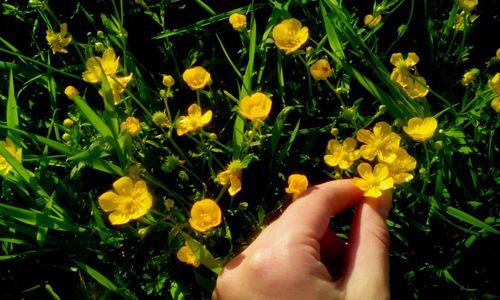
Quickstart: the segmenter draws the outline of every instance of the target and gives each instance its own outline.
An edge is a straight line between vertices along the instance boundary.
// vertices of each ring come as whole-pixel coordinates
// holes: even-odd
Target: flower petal
[[[133,193],[134,184],[131,178],[126,176],[124,176],[117,180],[113,183],[113,186],[115,190],[119,196],[129,196]]]
[[[114,192],[109,191],[104,193],[98,198],[99,205],[103,211],[107,212],[115,210],[119,205],[119,196]]]

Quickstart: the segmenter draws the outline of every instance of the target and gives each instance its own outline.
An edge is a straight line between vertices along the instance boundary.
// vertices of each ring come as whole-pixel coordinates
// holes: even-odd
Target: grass
[[[0,219],[0,281],[2,298],[77,299],[169,298],[209,299],[218,272],[292,201],[285,191],[289,174],[306,174],[310,185],[338,178],[355,178],[357,162],[347,170],[329,166],[323,160],[329,139],[343,140],[384,120],[401,138],[401,145],[418,161],[411,181],[395,187],[393,209],[387,222],[391,232],[391,293],[395,299],[423,299],[442,295],[447,299],[497,299],[500,295],[496,281],[497,241],[500,233],[498,147],[499,116],[490,103],[500,95],[492,80],[500,70],[495,37],[499,35],[499,8],[484,0],[471,12],[463,12],[457,1],[388,0],[380,2],[323,0],[253,1],[224,1],[110,0],[95,2],[31,1],[27,4],[6,0],[0,9],[0,135],[0,141],[11,140],[22,152],[22,161],[4,143],[0,147],[0,166],[9,166],[9,172],[1,172]],[[98,200],[122,175],[146,182],[154,202],[146,214],[123,225],[112,225]],[[413,99],[390,77],[394,67],[390,62],[391,54],[415,52],[421,58],[411,76],[423,76],[429,90],[426,96]],[[308,39],[300,48],[288,55],[275,44],[272,31],[280,21],[294,17],[310,30]],[[194,230],[188,221],[193,203],[206,197],[216,201],[222,212],[222,223],[204,233]],[[107,77],[104,63],[96,69],[103,82],[89,83],[81,78],[89,58],[101,55],[111,47],[119,58],[118,77],[134,74],[129,84]],[[250,122],[238,108],[242,99],[260,90],[272,99],[271,114],[261,123]],[[199,130],[178,136],[179,121],[193,102],[201,106],[203,113],[211,109],[213,118]],[[417,143],[402,129],[412,117],[436,117],[439,127],[427,141]],[[216,177],[234,160],[242,161],[241,190],[232,197]],[[201,65],[210,73],[212,84],[193,91],[182,78],[184,70]],[[72,41],[65,47],[69,53],[53,53],[45,38],[48,28],[57,33],[65,22]],[[314,80],[309,69],[320,58],[328,60],[334,72],[325,80]],[[179,261],[175,254],[184,245],[188,245],[201,264],[198,268]],[[351,211],[331,220],[339,235],[348,236]],[[234,13],[246,14],[247,26],[241,31],[233,30],[227,19]],[[131,115],[139,120],[141,131],[132,135],[121,124]],[[381,22],[372,28],[364,25],[363,19],[366,14],[382,14]],[[462,81],[465,72],[477,67],[475,79],[465,85]],[[169,87],[162,85],[163,74],[174,77],[175,84]],[[63,91],[71,84],[80,94],[68,98]],[[165,115],[163,126],[153,118],[158,111]],[[65,118],[73,122],[72,126],[63,125]],[[114,104],[116,91],[121,103]],[[463,28],[456,27],[461,17]]]

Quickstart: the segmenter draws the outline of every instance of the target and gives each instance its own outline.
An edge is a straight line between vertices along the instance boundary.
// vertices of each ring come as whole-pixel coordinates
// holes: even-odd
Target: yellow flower
[[[496,52],[496,56],[497,60],[500,60],[500,48],[498,48]]]
[[[79,91],[73,86],[67,86],[64,91],[65,95],[69,98],[71,99],[72,97],[77,96],[79,95]]]
[[[489,84],[492,89],[496,92],[500,92],[500,73],[497,72],[489,81]]]
[[[490,104],[493,109],[498,113],[500,113],[500,97],[498,97],[494,98],[491,102],[491,104]]]
[[[316,81],[321,80],[325,80],[331,75],[333,71],[328,61],[324,59],[318,59],[310,68],[310,72],[312,76]]]
[[[191,227],[196,230],[200,232],[205,232],[212,228],[217,227],[221,223],[222,215],[221,210],[217,203],[211,199],[207,198],[194,203],[191,209],[190,216],[191,216],[188,221]]]
[[[326,164],[333,167],[338,166],[342,169],[348,169],[353,163],[356,160],[360,157],[360,151],[356,149],[357,143],[354,138],[349,137],[344,140],[342,144],[338,141],[333,139],[328,142],[327,149],[328,154],[324,156],[324,160]]]
[[[232,26],[234,30],[238,30],[238,31],[243,29],[246,28],[247,23],[247,19],[245,15],[237,13],[232,13],[229,18],[229,22]]]
[[[190,247],[186,244],[184,246],[179,249],[176,255],[178,260],[184,263],[197,267],[200,265],[200,261],[198,260]]]
[[[97,83],[102,82],[102,71],[107,76],[113,76],[117,71],[119,67],[119,57],[117,57],[113,49],[109,48],[110,49],[105,50],[102,57],[98,57],[94,56],[86,60],[86,71],[83,72],[82,75],[83,80],[90,83]]]
[[[164,75],[162,79],[162,84],[166,87],[172,87],[175,83],[175,78],[174,80],[173,76],[169,75]]]
[[[393,65],[397,68],[401,70],[406,70],[413,67],[419,62],[419,58],[417,54],[413,52],[409,52],[406,59],[405,60],[402,54],[403,53],[394,53],[391,55],[390,62]]]
[[[190,68],[185,70],[182,76],[184,81],[188,84],[189,87],[193,90],[203,89],[206,85],[210,85],[212,81],[210,73],[200,66],[195,66],[197,67]]]
[[[393,178],[389,176],[389,170],[386,165],[380,164],[376,164],[372,171],[371,165],[363,162],[358,167],[358,172],[361,178],[357,177],[353,178],[353,184],[359,188],[363,193],[364,197],[371,197],[376,198],[382,196],[382,191],[387,190],[393,188],[394,184]]]
[[[241,190],[241,182],[242,170],[244,167],[240,160],[234,160],[228,165],[226,170],[221,172],[217,176],[217,182],[222,185],[230,184],[228,191],[231,196],[233,196]]]
[[[289,54],[300,48],[307,40],[309,36],[308,29],[307,27],[303,27],[300,21],[294,18],[284,20],[273,28],[272,32],[272,36],[278,48],[286,51],[286,54]]]
[[[371,15],[372,14],[367,14],[364,18],[364,24],[370,28],[372,28],[379,24],[382,18],[383,17],[379,14]]]
[[[419,76],[414,79],[412,78],[407,78],[404,85],[405,86],[401,85],[402,88],[406,93],[412,99],[425,97],[428,93],[428,91],[429,91],[427,87],[426,80],[422,77]]]
[[[415,170],[417,162],[415,158],[408,154],[404,148],[399,148],[396,152],[397,157],[391,164],[384,163],[387,167],[389,171],[389,176],[393,178],[395,184],[399,184],[411,181],[413,179],[413,175],[408,172]]]
[[[413,140],[417,141],[422,142],[427,140],[433,136],[438,124],[436,119],[432,117],[428,117],[424,119],[419,118],[415,117],[408,121],[408,126],[404,126],[403,129]]]
[[[115,105],[120,104],[122,101],[121,95],[125,90],[128,84],[132,79],[133,78],[133,74],[132,73],[127,76],[123,77],[109,76],[107,78],[113,97],[113,101]],[[99,90],[99,94],[104,98],[104,91],[102,88]]]
[[[459,0],[459,5],[462,10],[467,11],[472,11],[478,4],[478,0]]]
[[[360,147],[360,152],[362,157],[371,161],[376,157],[378,157],[379,161],[383,161],[389,163],[393,162],[396,158],[395,152],[399,147],[400,139],[401,139],[399,135],[391,131],[391,128],[389,124],[385,122],[379,122],[374,126],[373,133],[365,129],[360,129],[357,133],[356,137],[358,141],[366,144]]]
[[[295,201],[303,192],[307,190],[308,186],[308,180],[306,176],[305,175],[297,174],[293,174],[288,177],[288,187],[285,188],[286,193],[292,194],[292,201]]]
[[[479,69],[475,68],[474,68],[464,73],[461,83],[465,86],[469,85],[470,83],[476,80],[478,75],[479,75]]]
[[[56,33],[51,29],[46,30],[46,39],[54,55],[58,52],[61,53],[68,53],[67,49],[65,49],[71,42],[73,37],[69,36],[65,36],[67,35],[67,23],[62,23],[60,26],[60,32]]]
[[[259,120],[263,121],[267,118],[269,114],[271,109],[272,103],[271,99],[266,95],[260,92],[256,92],[250,96],[246,96],[241,100],[240,105],[240,110],[243,116],[254,122]]]
[[[17,148],[17,147],[11,139],[7,137],[5,141],[0,141],[0,147],[4,147],[17,161],[21,162],[22,160],[22,148]],[[13,168],[10,164],[4,157],[4,156],[0,154],[0,175],[5,175],[9,173]]]
[[[190,132],[196,131],[204,126],[209,123],[212,117],[212,112],[213,111],[209,110],[202,115],[201,111],[201,107],[196,104],[191,104],[188,109],[188,116],[181,116],[177,122],[177,134],[180,136]]]
[[[137,118],[130,116],[124,121],[120,124],[120,126],[121,128],[126,130],[129,135],[133,136],[137,134],[137,133],[141,131],[141,128],[139,120]]]
[[[137,219],[145,215],[152,206],[152,196],[149,192],[145,181],[139,179],[134,183],[131,178],[126,176],[120,178],[113,183],[114,191],[108,191],[102,194],[98,199],[99,204],[102,210],[106,212],[111,212],[109,216],[109,221],[114,225],[121,225],[133,220]]]

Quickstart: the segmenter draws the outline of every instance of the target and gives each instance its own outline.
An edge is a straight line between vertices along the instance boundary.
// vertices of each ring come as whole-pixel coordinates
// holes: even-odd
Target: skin
[[[219,276],[212,298],[213,300],[236,299],[390,299],[389,288],[389,273],[388,258],[389,236],[385,220],[390,209],[392,196],[390,191],[379,198],[364,198],[360,190],[353,185],[351,180],[338,180],[311,187],[285,210],[283,214],[260,234],[251,245],[227,264]],[[352,223],[351,231],[348,243],[336,235],[329,227],[331,217],[352,206],[357,206]]]

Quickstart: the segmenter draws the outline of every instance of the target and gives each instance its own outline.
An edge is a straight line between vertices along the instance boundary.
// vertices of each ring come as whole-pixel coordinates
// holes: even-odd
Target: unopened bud
[[[65,141],[70,141],[71,139],[71,135],[69,133],[65,133],[62,135],[62,139]]]
[[[434,144],[434,149],[437,150],[441,150],[443,147],[443,142],[441,141],[436,141]]]
[[[162,84],[166,87],[172,87],[175,83],[175,82],[174,78],[170,75],[164,75],[162,80]]]
[[[66,118],[65,120],[64,118],[63,124],[65,127],[69,127],[68,128],[73,126],[74,125],[74,121],[72,119]]]
[[[73,86],[67,86],[64,91],[65,95],[69,98],[71,99],[72,97],[77,96],[79,95],[79,91]]]
[[[210,140],[216,140],[217,138],[217,134],[213,133],[209,133],[208,136]]]
[[[330,132],[333,136],[337,136],[339,133],[339,132],[338,128],[332,128]]]
[[[106,50],[106,46],[101,42],[96,42],[94,46],[95,50],[95,51],[100,52],[104,52]]]
[[[97,31],[97,36],[100,38],[104,38],[104,32],[102,30],[98,30],[100,31]]]

